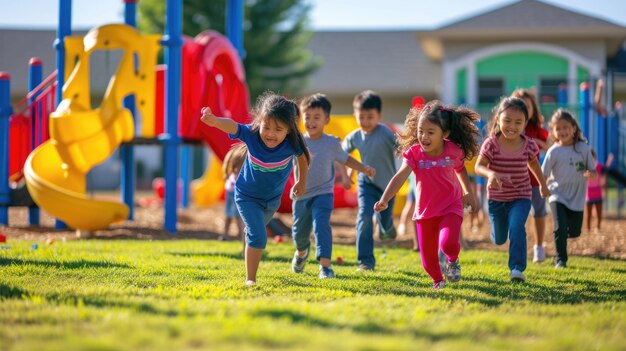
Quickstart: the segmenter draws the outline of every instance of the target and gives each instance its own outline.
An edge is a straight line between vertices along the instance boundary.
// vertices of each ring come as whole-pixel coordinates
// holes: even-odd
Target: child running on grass
[[[310,232],[314,231],[316,246],[316,258],[319,262],[319,279],[335,278],[335,274],[331,266],[332,248],[332,232],[330,224],[330,218],[334,202],[335,161],[363,173],[372,178],[375,174],[375,169],[359,162],[342,149],[340,139],[324,133],[324,128],[330,121],[331,103],[324,94],[315,94],[304,99],[300,106],[303,116],[306,133],[304,139],[311,155],[311,161],[307,177],[306,192],[293,201],[293,219],[292,236],[296,247],[291,266],[293,272],[302,274],[310,251]]]
[[[527,278],[523,274],[527,265],[527,245],[525,225],[531,206],[531,186],[528,168],[538,180],[540,193],[543,198],[547,197],[549,193],[538,159],[539,148],[533,139],[525,136],[524,131],[529,119],[527,106],[522,99],[513,97],[504,97],[498,105],[493,118],[490,135],[482,145],[476,166],[476,173],[487,178],[488,204],[491,229],[491,240],[497,245],[502,245],[510,239],[508,266],[510,270],[510,280],[515,281],[523,281]]]
[[[381,211],[388,208],[390,199],[395,195],[412,172],[416,175],[416,203],[413,218],[417,224],[418,239],[423,267],[433,280],[433,289],[443,289],[445,282],[439,263],[438,252],[440,248],[447,257],[446,278],[451,282],[458,282],[461,277],[459,258],[460,246],[459,237],[463,216],[464,205],[471,206],[473,211],[477,211],[477,203],[464,164],[478,152],[478,145],[474,139],[481,135],[474,124],[479,118],[478,113],[463,107],[444,107],[439,101],[431,101],[422,108],[412,108],[405,120],[405,132],[398,135],[398,149],[402,154],[404,159],[400,168],[388,184],[381,198],[374,206],[374,211]]]
[[[567,247],[567,239],[579,237],[581,233],[587,183],[587,179],[596,177],[594,158],[591,153],[591,148],[587,145],[577,121],[568,110],[558,109],[552,116],[550,125],[555,143],[548,151],[542,166],[543,174],[547,179],[550,192],[549,202],[553,217],[556,252],[555,268],[560,269],[565,268],[568,260]]]
[[[238,230],[238,237],[240,237],[245,247],[244,225],[235,203],[235,183],[247,155],[247,148],[242,145],[234,145],[227,153],[224,158],[223,167],[223,171],[225,182],[224,186],[226,202],[225,207],[225,218],[223,234],[219,238],[219,240],[228,240],[229,230],[234,220]]]
[[[255,110],[255,117],[251,125],[240,124],[228,118],[215,117],[207,106],[202,109],[201,121],[228,134],[233,139],[240,139],[247,146],[248,154],[235,184],[235,202],[246,228],[246,245],[245,254],[246,276],[245,285],[256,285],[257,273],[263,250],[267,242],[266,225],[279,207],[283,190],[291,172],[293,158],[296,157],[299,172],[296,172],[295,182],[290,194],[295,198],[306,193],[307,170],[310,158],[304,139],[297,127],[299,112],[298,106],[292,101],[269,92],[259,97]]]
[[[357,271],[371,271],[375,269],[376,260],[374,254],[373,221],[374,212],[373,205],[382,194],[385,187],[396,171],[394,150],[396,146],[395,134],[391,129],[380,123],[382,116],[382,98],[370,89],[356,95],[353,101],[354,114],[359,128],[346,135],[341,147],[348,153],[358,149],[362,161],[376,169],[376,175],[370,178],[364,173],[358,173],[358,206],[356,242],[358,264]],[[393,222],[393,198],[389,200],[389,208],[381,212],[377,219],[380,240],[395,239],[396,233]]]

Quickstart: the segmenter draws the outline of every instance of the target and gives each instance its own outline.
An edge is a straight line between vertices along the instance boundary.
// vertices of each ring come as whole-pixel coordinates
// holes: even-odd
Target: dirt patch
[[[164,213],[163,207],[157,204],[145,207],[135,207],[135,220],[113,225],[110,229],[81,234],[81,238],[98,239],[128,239],[173,240],[192,238],[203,239],[217,239],[222,232],[224,224],[223,205],[219,204],[209,208],[200,208],[178,209],[177,233],[173,234],[168,233],[163,229]],[[626,220],[604,219],[602,231],[598,232],[583,232],[580,238],[568,241],[568,249],[571,255],[626,259]],[[14,238],[37,241],[44,241],[50,238],[72,240],[78,239],[75,231],[54,229],[54,219],[42,211],[41,227],[28,226],[28,212],[26,208],[9,208],[9,226],[0,226],[0,233],[5,234],[9,239]],[[353,209],[336,209],[331,218],[334,242],[345,244],[355,244],[355,220],[358,213]],[[470,228],[468,219],[463,222],[464,249],[508,250],[508,245],[498,246],[491,243],[489,236],[489,222],[484,223],[481,228]],[[555,252],[552,234],[552,219],[548,216],[546,232],[546,251],[550,257]],[[414,232],[411,227],[408,234],[397,239],[397,246],[411,248]],[[529,253],[531,253],[534,240],[532,235],[534,231],[531,218],[527,224]],[[291,226],[292,219],[291,214],[279,214],[278,216],[287,226]],[[235,234],[231,231],[233,239]],[[231,230],[235,230],[234,224]]]

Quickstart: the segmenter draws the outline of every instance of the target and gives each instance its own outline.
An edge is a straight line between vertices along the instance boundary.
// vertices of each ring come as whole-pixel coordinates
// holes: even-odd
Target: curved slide
[[[28,189],[35,202],[49,213],[65,222],[69,227],[84,230],[106,229],[111,223],[125,220],[130,210],[123,203],[94,199],[86,196],[86,175],[91,168],[107,159],[122,142],[132,140],[135,132],[132,114],[122,106],[123,97],[134,93],[142,116],[154,116],[154,70],[160,35],[141,36],[133,27],[125,25],[106,25],[90,30],[84,38],[68,37],[65,42],[68,61],[66,65],[74,68],[69,76],[63,90],[64,99],[50,117],[50,139],[32,152],[26,161],[24,172]],[[123,49],[124,53],[116,73],[111,79],[101,105],[92,110],[90,100],[89,69],[89,56],[95,50],[107,50]]]

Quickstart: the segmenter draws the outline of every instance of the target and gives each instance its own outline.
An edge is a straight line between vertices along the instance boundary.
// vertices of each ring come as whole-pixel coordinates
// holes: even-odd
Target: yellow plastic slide
[[[104,229],[114,222],[123,221],[128,217],[129,209],[122,203],[96,199],[86,196],[86,175],[91,168],[107,159],[122,142],[131,140],[135,135],[133,118],[130,112],[122,106],[122,99],[129,94],[136,94],[137,107],[142,116],[143,136],[150,136],[150,119],[153,133],[155,67],[160,35],[141,36],[133,27],[125,25],[106,25],[90,30],[84,38],[68,37],[65,41],[67,73],[73,67],[63,88],[63,100],[50,117],[50,139],[32,152],[25,163],[24,170],[28,190],[36,203],[47,212],[65,222],[69,227],[84,230]],[[89,58],[93,50],[111,50],[124,49],[118,69],[110,81],[101,105],[92,110],[90,101]]]

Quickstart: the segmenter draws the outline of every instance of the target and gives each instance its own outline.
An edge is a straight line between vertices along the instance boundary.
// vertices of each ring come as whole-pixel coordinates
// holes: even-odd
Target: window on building
[[[544,78],[540,79],[540,83],[538,95],[538,99],[540,103],[554,103],[558,102],[558,89],[559,85],[566,82],[566,77],[560,77],[558,78]]]
[[[504,80],[501,78],[480,78],[478,82],[478,103],[483,104],[495,104],[500,100],[501,96],[505,95],[504,88]]]

